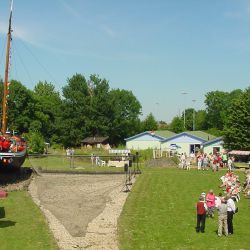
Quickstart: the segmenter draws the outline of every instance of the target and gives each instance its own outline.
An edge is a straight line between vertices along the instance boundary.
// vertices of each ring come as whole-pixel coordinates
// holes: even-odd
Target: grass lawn
[[[217,179],[225,172],[197,171],[198,170],[185,171],[177,169],[152,168],[150,169],[145,169],[136,182],[131,193],[130,193],[119,220],[119,239],[120,249],[220,249],[250,249],[249,225],[250,225],[249,207],[250,201],[246,199],[242,196],[240,202],[236,204],[239,208],[239,212],[234,217],[234,235],[219,238],[216,233],[217,227],[217,212],[214,219],[210,218],[206,220],[206,232],[203,234],[195,232],[196,220],[196,210],[195,205],[199,196],[203,191],[207,192],[212,187],[217,195],[221,190],[218,186],[221,182]],[[238,172],[242,181],[244,180],[243,176],[243,172]]]
[[[1,250],[31,250],[58,249],[58,248],[50,232],[46,223],[45,219],[36,205],[35,206],[29,195],[26,191],[19,191],[17,192],[11,192],[7,198],[0,201],[1,216],[5,210],[5,218],[1,217],[0,222],[0,236],[1,240],[0,247]]]
[[[24,164],[25,167],[32,167],[39,168],[45,170],[67,171],[75,171],[84,172],[88,171],[95,172],[124,172],[123,168],[115,167],[99,166],[93,165],[92,166],[90,157],[83,156],[81,157],[75,157],[72,159],[68,158],[64,156],[58,156],[48,155],[50,156],[40,157],[31,157],[27,158]]]

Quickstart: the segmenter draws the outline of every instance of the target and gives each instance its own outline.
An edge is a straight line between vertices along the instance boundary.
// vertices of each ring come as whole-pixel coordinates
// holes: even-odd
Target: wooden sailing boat
[[[9,74],[10,56],[10,52],[12,37],[12,29],[11,24],[12,18],[13,0],[11,0],[11,4],[9,20],[9,24],[7,37],[6,60],[5,68],[3,93],[2,104],[2,125],[0,139],[0,170],[5,169],[15,169],[20,168],[25,160],[26,156],[26,143],[23,138],[16,135],[12,135],[7,131],[8,117],[8,107],[9,87],[10,83],[9,82]]]

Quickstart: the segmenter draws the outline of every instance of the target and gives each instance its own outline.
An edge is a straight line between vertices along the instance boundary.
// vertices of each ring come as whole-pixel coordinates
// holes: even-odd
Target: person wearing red
[[[211,189],[206,196],[206,203],[208,210],[208,214],[207,212],[208,216],[209,216],[213,218],[214,217],[215,203],[215,194],[214,194],[212,189]]]
[[[207,208],[206,204],[204,200],[204,197],[200,196],[199,200],[196,205],[197,213],[197,222],[196,231],[197,233],[200,232],[204,233],[205,231],[206,212]]]

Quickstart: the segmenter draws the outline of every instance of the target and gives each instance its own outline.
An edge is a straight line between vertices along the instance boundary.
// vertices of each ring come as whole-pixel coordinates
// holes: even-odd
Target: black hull
[[[11,170],[20,169],[20,168],[24,162],[26,158],[27,154],[26,150],[23,151],[14,153],[0,152],[0,171],[9,170]]]

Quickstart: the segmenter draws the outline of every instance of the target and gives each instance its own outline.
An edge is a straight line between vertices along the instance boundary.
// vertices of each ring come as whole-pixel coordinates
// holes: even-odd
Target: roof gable
[[[151,137],[151,138],[155,138],[156,140],[160,141],[164,139],[165,139],[165,138],[155,134],[155,133],[147,131],[145,132],[143,132],[139,134],[133,136],[125,139],[125,141],[129,141],[139,139],[137,138],[145,137],[145,139]]]
[[[207,146],[212,144],[217,143],[221,141],[221,144],[225,143],[223,141],[223,137],[218,137],[216,138],[203,143],[203,146]]]
[[[162,141],[163,142],[171,141],[172,140],[183,137],[188,137],[194,140],[196,140],[202,143],[204,143],[206,140],[197,136],[194,135],[187,132],[184,132],[177,134]]]

